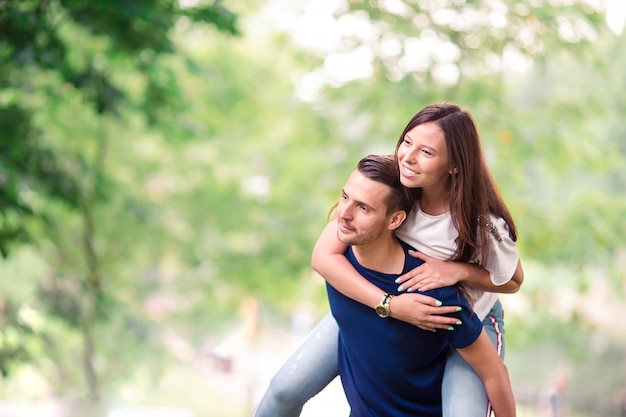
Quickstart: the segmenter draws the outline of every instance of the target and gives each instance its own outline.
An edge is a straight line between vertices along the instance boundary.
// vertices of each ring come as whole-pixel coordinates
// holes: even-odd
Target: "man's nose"
[[[351,213],[350,206],[348,205],[344,205],[339,207],[338,214],[341,219],[345,219],[347,220],[351,218]]]

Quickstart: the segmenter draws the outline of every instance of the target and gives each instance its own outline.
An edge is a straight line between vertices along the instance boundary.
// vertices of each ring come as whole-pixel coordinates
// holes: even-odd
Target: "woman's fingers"
[[[417,268],[414,268],[414,269],[398,277],[395,281],[396,284],[402,284],[402,285],[406,283],[406,281],[411,280],[417,273]]]
[[[457,311],[455,307],[439,307],[438,313],[434,313],[427,318],[427,320],[420,320],[420,323],[424,326],[428,327],[428,330],[440,330],[453,331],[454,329],[462,324],[457,318],[444,316],[439,314],[447,314],[443,311],[445,311],[449,313]]]
[[[404,280],[397,280],[397,283],[399,283],[398,290],[400,292],[406,291],[407,292],[425,291],[424,286],[425,288],[425,280],[423,280],[414,275],[408,277]],[[411,272],[404,275],[407,276],[412,273]]]
[[[441,306],[441,302],[432,297],[416,294],[402,294],[393,298],[390,307],[393,317],[411,324],[422,329],[431,331],[436,330],[452,330],[457,326],[461,325],[457,318],[446,316],[448,314],[460,311],[460,306]]]

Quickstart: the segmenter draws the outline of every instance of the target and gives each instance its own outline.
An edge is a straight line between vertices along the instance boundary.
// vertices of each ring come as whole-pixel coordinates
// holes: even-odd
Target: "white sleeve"
[[[515,242],[510,238],[508,226],[503,218],[490,215],[490,224],[487,226],[489,230],[489,252],[486,258],[486,265],[483,266],[489,271],[492,283],[497,286],[503,285],[509,282],[513,276],[517,267],[519,260],[519,253]]]

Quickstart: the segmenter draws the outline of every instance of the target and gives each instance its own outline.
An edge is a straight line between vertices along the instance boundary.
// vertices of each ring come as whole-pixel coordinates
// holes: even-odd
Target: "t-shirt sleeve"
[[[517,267],[519,259],[519,253],[515,242],[511,238],[509,234],[509,228],[504,219],[496,216],[490,216],[489,233],[490,240],[489,251],[484,267],[489,271],[492,283],[497,286],[506,284],[510,281]]]
[[[461,291],[454,287],[446,287],[435,290],[434,296],[438,298],[445,305],[457,305],[461,307],[462,311],[448,315],[459,319],[463,323],[460,325],[455,325],[453,331],[445,330],[437,330],[442,333],[447,339],[450,345],[454,348],[464,348],[475,342],[479,336],[482,330],[482,323],[471,307],[466,297]]]

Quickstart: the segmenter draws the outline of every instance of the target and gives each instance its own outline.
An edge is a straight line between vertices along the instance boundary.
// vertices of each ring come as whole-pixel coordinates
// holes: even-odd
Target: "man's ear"
[[[388,227],[391,230],[396,230],[403,223],[407,216],[406,212],[402,210],[393,213]]]

